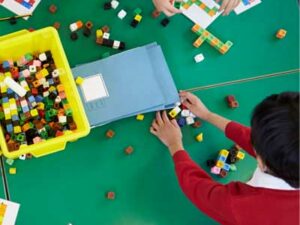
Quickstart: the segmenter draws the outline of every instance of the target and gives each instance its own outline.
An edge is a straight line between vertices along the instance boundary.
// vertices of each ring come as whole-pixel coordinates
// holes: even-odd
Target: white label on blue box
[[[109,94],[106,87],[102,74],[97,74],[95,75],[94,75],[84,78],[84,81],[81,86],[82,91],[85,101],[85,102],[89,102],[109,97]]]

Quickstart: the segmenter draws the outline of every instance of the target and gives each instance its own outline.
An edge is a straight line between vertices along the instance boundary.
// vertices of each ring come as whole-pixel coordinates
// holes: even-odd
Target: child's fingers
[[[177,123],[176,119],[172,119],[171,122],[175,127],[179,127],[178,123]]]
[[[155,120],[152,122],[152,127],[156,130],[160,129],[159,128],[159,126]]]
[[[158,125],[162,125],[163,123],[163,122],[160,112],[157,112],[156,115],[156,120],[158,124]]]
[[[182,97],[186,97],[187,93],[188,92],[183,91],[179,91],[179,96]]]
[[[230,0],[223,0],[222,4],[219,10],[220,11],[224,10],[227,6]]]
[[[152,127],[150,127],[150,131],[153,135],[157,136],[157,131]]]
[[[190,109],[192,105],[189,101],[186,100],[181,103],[184,105],[189,109]]]
[[[174,15],[176,13],[172,13],[167,10],[163,10],[163,13],[168,17],[170,17]]]
[[[170,121],[167,115],[166,111],[163,111],[162,116],[162,120],[163,118],[164,123],[168,123]]]
[[[181,13],[181,11],[176,11],[178,10],[176,8],[173,9],[176,9],[176,10],[171,10],[167,9],[163,10],[164,14],[169,17],[170,17],[178,13]]]
[[[234,7],[235,8],[240,4],[240,0],[236,0]]]
[[[236,0],[231,0],[226,7],[224,13],[226,15],[228,15],[234,7],[235,1]]]
[[[181,11],[173,6],[174,5],[169,4],[164,10],[164,13],[168,16],[173,16],[174,14],[181,13]]]

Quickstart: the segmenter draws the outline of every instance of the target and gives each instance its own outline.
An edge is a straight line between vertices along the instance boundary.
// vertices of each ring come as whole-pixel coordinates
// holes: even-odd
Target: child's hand
[[[189,92],[183,92],[183,91],[179,93],[179,95],[181,99],[182,104],[186,106],[193,114],[200,118],[206,121],[211,113],[202,102],[198,97]]]
[[[170,120],[169,119],[167,115],[165,110],[162,114],[159,112],[156,113],[156,119],[154,119],[152,125],[150,129],[150,132],[159,138],[169,149],[170,153],[172,156],[179,150],[183,150],[182,138],[182,134],[180,128],[177,123],[176,119]]]
[[[220,11],[224,10],[223,15],[229,15],[230,12],[236,7],[237,7],[240,2],[240,0],[223,0],[222,3],[222,4],[219,10]],[[220,0],[216,0],[216,2],[220,2]]]
[[[172,16],[177,13],[181,13],[181,11],[173,6],[173,5],[170,0],[153,0],[153,3],[158,11],[161,12],[162,12],[166,15],[170,17],[171,16]]]

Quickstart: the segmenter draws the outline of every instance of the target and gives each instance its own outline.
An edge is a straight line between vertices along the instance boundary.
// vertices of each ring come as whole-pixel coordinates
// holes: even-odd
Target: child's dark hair
[[[267,172],[286,181],[291,186],[295,188],[299,188],[299,92],[283,92],[285,93],[271,95],[265,99],[259,104],[256,107],[253,112],[251,122],[251,137],[253,145],[257,153],[262,159],[270,171]]]

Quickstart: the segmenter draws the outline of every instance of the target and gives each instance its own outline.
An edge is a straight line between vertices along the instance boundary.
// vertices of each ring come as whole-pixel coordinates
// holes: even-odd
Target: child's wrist
[[[168,147],[169,151],[172,156],[177,152],[181,150],[184,150],[183,145],[182,143],[176,143],[172,144]]]
[[[202,119],[208,122],[210,122],[212,118],[214,113],[213,113],[209,111],[203,116],[202,115]]]

